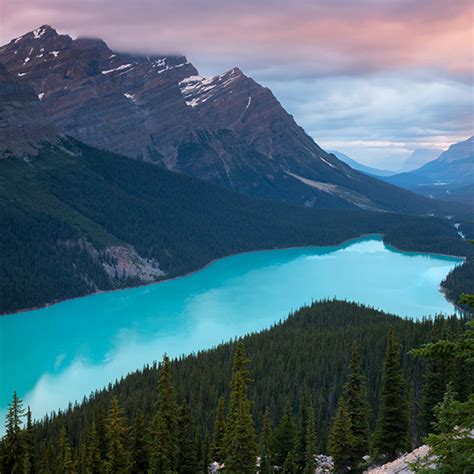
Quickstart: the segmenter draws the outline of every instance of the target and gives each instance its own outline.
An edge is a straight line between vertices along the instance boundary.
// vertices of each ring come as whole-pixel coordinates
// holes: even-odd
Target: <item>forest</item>
[[[197,473],[201,472],[256,473],[273,473],[276,467],[283,473],[314,472],[316,467],[329,466],[336,472],[361,472],[368,464],[390,460],[428,440],[437,457],[437,472],[455,473],[472,472],[474,442],[469,433],[473,427],[474,389],[474,332],[471,319],[463,315],[419,320],[404,319],[353,303],[333,300],[314,303],[302,308],[268,330],[220,345],[215,348],[170,361],[165,355],[162,362],[147,366],[59,412],[37,422],[15,393],[7,415],[6,434],[0,445],[3,472],[74,473],[118,472],[129,473]]]
[[[144,162],[122,157],[72,141],[66,141],[63,145],[46,147],[36,159],[28,162],[14,159],[0,160],[0,314],[41,306],[63,299],[143,283],[139,279],[105,272],[103,265],[111,260],[106,251],[110,246],[132,246],[141,257],[157,262],[165,277],[172,277],[200,268],[214,259],[245,251],[307,245],[333,245],[364,234],[383,233],[385,242],[401,250],[434,252],[469,257],[463,267],[457,268],[444,284],[449,297],[458,302],[461,294],[471,291],[474,248],[457,235],[451,220],[431,217],[407,216],[379,212],[309,209],[245,197],[193,178],[171,172]],[[467,222],[470,218],[459,216]]]

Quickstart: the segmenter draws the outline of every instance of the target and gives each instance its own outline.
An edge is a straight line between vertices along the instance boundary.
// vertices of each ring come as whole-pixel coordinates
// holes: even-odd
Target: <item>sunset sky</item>
[[[472,1],[422,0],[260,0],[100,0],[0,0],[0,44],[44,24],[49,24],[61,32],[75,36],[94,36],[103,38],[112,49],[124,51],[184,53],[203,75],[214,75],[237,65],[248,75],[270,88],[285,107],[321,146],[342,151],[364,163],[396,170],[411,150],[424,147],[442,148],[474,134],[474,11]]]

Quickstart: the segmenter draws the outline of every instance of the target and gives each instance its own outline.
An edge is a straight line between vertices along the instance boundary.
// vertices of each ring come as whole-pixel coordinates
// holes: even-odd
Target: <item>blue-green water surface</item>
[[[364,303],[399,315],[417,318],[438,313],[452,313],[454,308],[439,291],[439,283],[462,260],[455,258],[395,251],[385,246],[379,236],[355,240],[335,247],[313,247],[266,251],[236,255],[215,262],[202,270],[181,278],[148,286],[95,295],[63,302],[43,309],[0,317],[0,417],[3,415],[14,390],[29,404],[37,417],[51,410],[65,407],[69,401],[79,400],[86,394],[145,364],[160,359],[164,353],[175,356],[214,346],[233,337],[264,329],[287,316],[289,312],[313,300],[335,297]]]

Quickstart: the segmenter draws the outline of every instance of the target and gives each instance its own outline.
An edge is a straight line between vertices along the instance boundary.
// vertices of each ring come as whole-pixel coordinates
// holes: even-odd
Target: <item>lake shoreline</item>
[[[6,317],[28,312],[47,308],[61,303],[91,296],[138,288],[161,284],[187,277],[204,270],[216,262],[220,260],[234,256],[265,252],[270,252],[280,250],[286,250],[312,248],[316,247],[321,248],[328,248],[348,245],[352,242],[359,240],[373,237],[382,238],[384,245],[397,252],[408,254],[423,254],[429,256],[466,260],[466,257],[432,252],[414,251],[406,251],[397,247],[392,244],[386,243],[384,239],[385,234],[381,233],[367,233],[332,244],[326,245],[307,245],[301,246],[279,247],[257,250],[252,250],[234,253],[213,259],[201,267],[182,274],[152,282],[145,282],[134,285],[106,290],[100,290],[85,294],[68,298],[59,299],[39,306],[22,309],[7,313],[0,314],[0,317]],[[440,292],[444,294],[445,299],[454,305],[458,310],[463,312],[463,310],[447,297],[443,287],[440,283]]]

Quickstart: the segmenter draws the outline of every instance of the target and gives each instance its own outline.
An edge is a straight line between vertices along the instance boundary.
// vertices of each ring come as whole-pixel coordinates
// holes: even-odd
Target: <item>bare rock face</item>
[[[0,158],[14,156],[23,158],[36,155],[39,148],[43,143],[57,141],[60,134],[58,130],[46,116],[32,87],[15,79],[1,63],[0,65]]]
[[[173,170],[195,176],[248,195],[316,207],[406,211],[415,204],[416,211],[431,211],[428,201],[359,173],[320,148],[282,107],[270,90],[260,85],[237,68],[211,78],[202,77],[184,56],[155,55],[143,56],[115,53],[100,39],[73,39],[67,35],[59,35],[53,28],[45,25],[14,40],[0,48],[0,60],[19,80],[32,86],[49,116],[65,133],[90,145],[156,163]]]

